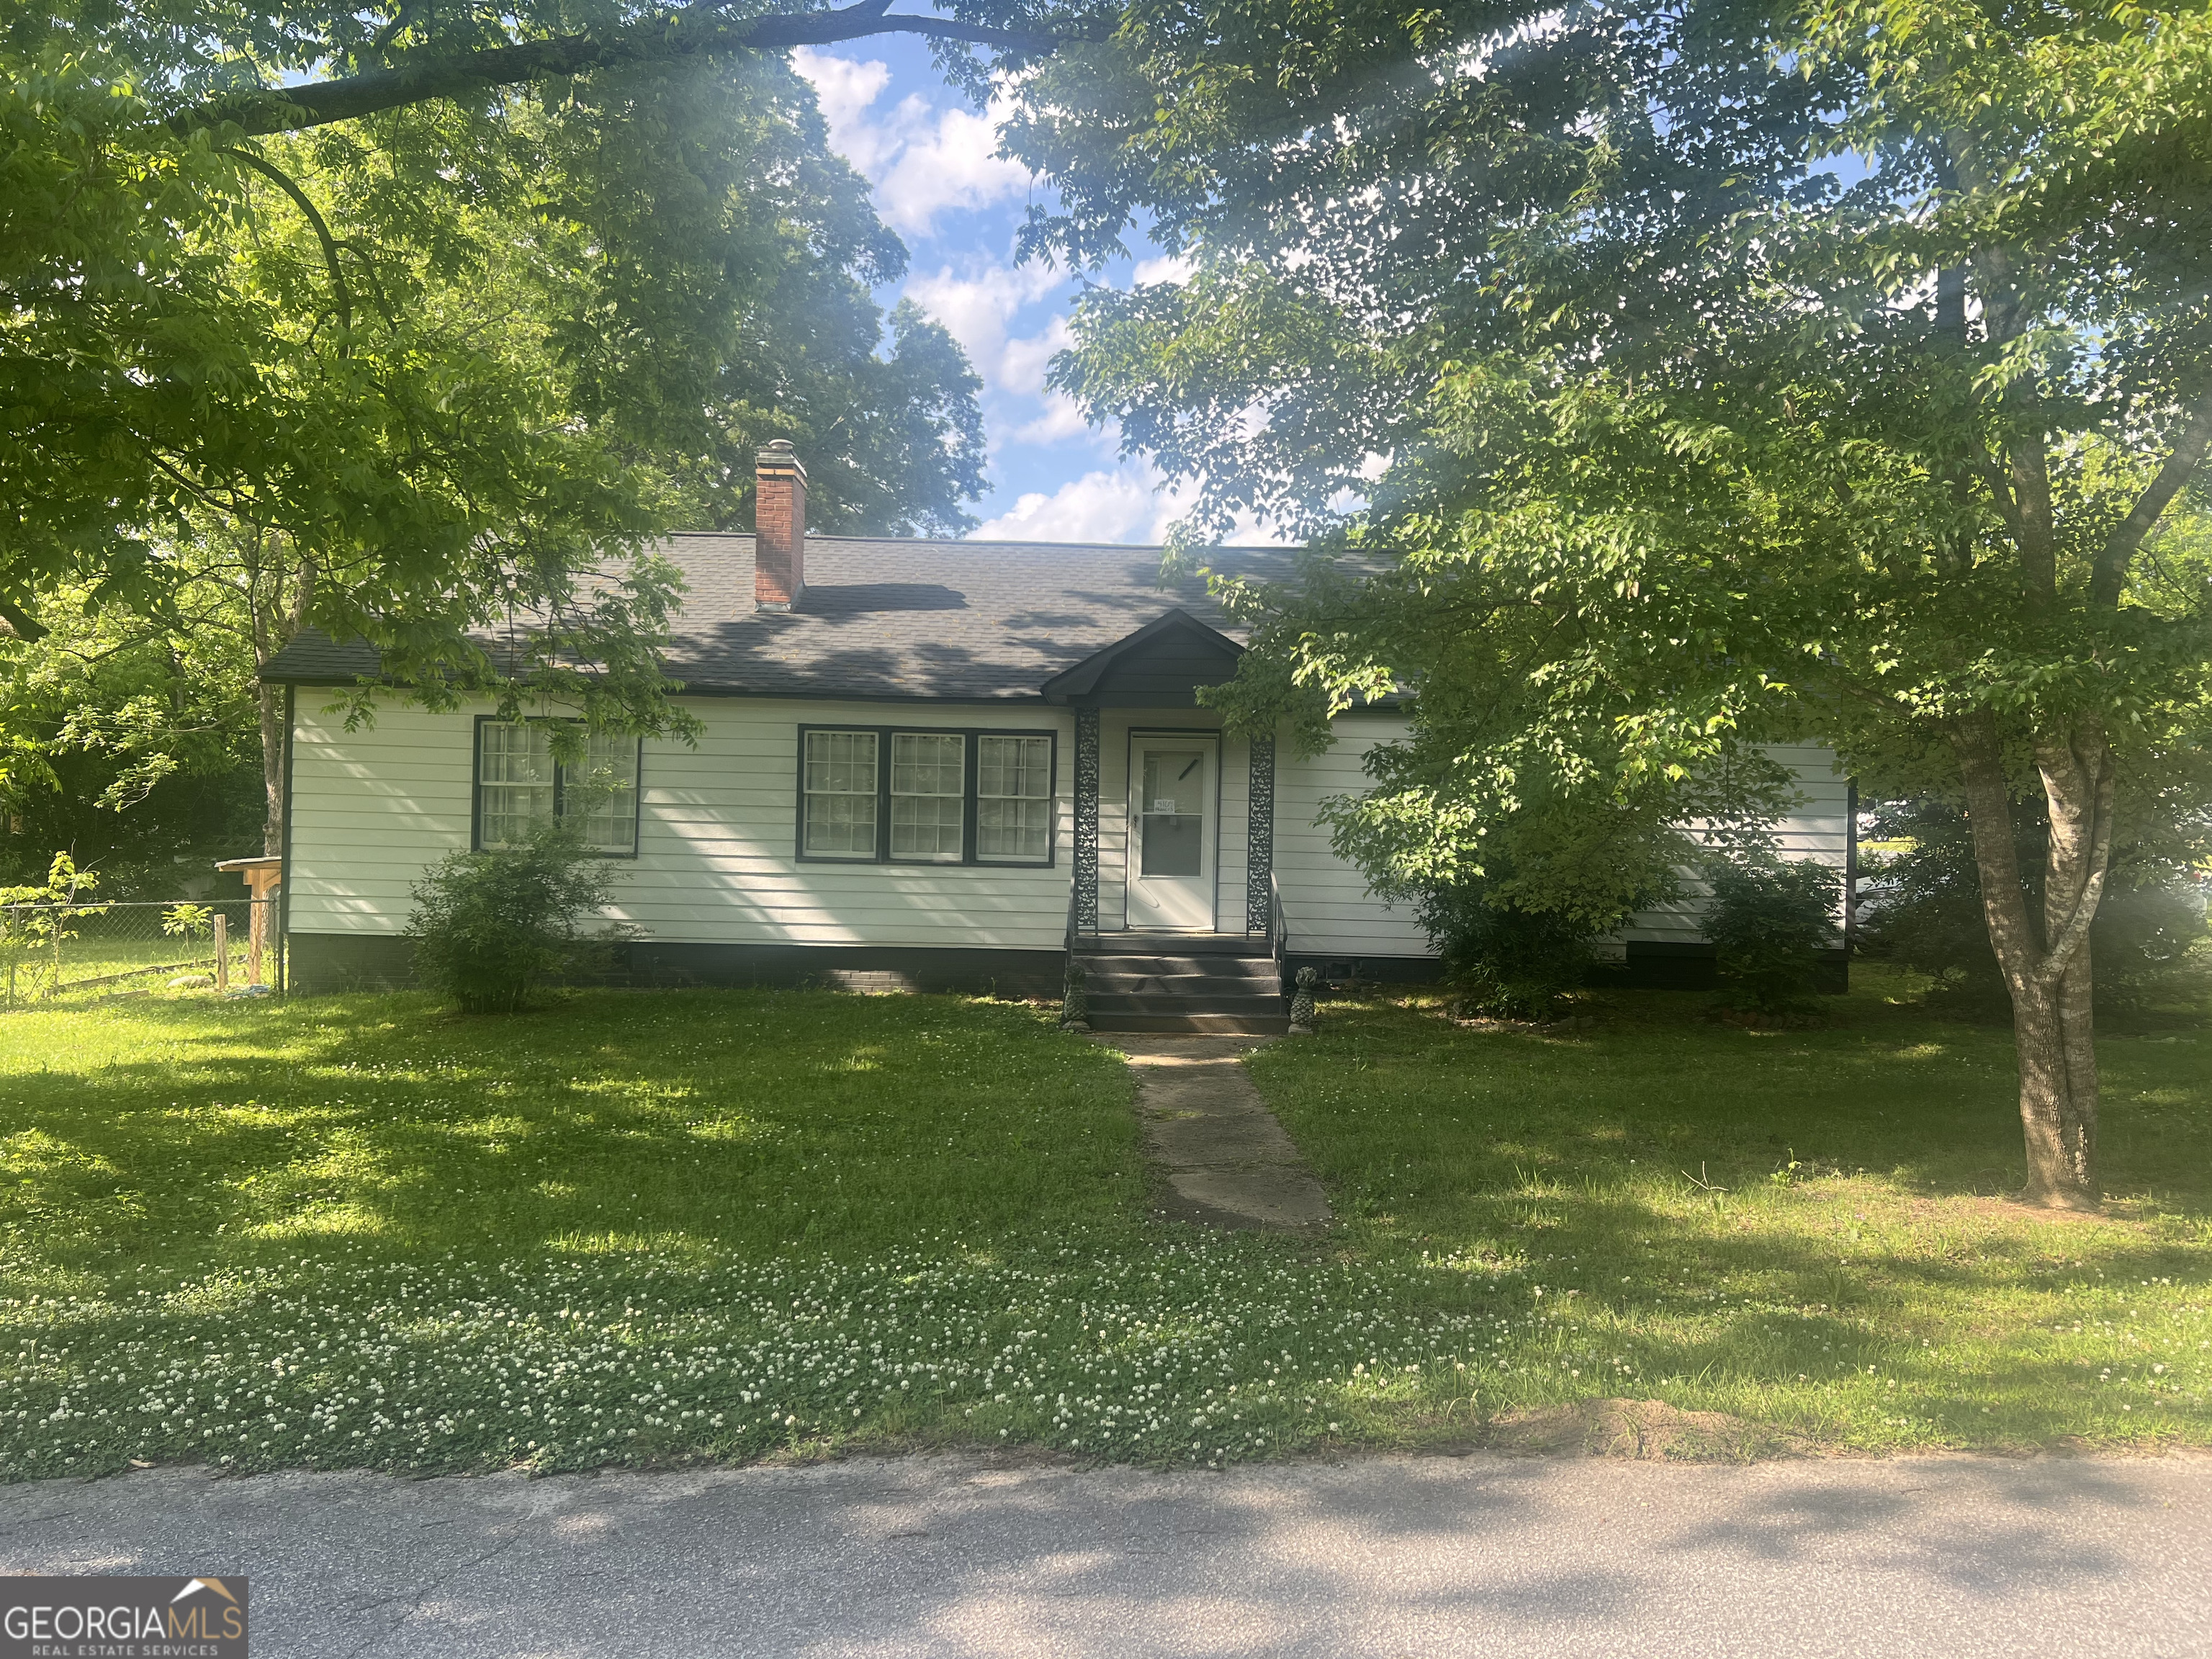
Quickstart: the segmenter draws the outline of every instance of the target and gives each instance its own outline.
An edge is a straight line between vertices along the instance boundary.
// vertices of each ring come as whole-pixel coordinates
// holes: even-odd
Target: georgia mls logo
[[[0,1659],[247,1659],[247,1588],[245,1577],[82,1577],[0,1578]]]

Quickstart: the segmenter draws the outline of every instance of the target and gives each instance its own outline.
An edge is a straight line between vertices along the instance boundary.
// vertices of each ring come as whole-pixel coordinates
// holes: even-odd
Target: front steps
[[[1289,1026],[1277,965],[1267,939],[1237,934],[1127,933],[1079,937],[1072,951],[1073,961],[1085,970],[1089,1022],[1095,1031],[1194,1035],[1281,1035]]]

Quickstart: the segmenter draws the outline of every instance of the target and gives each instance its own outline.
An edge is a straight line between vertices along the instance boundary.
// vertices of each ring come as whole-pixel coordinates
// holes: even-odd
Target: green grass
[[[2104,1042],[2101,1161],[2110,1212],[2090,1220],[2032,1212],[2005,1197],[2024,1183],[2009,1032],[1925,1018],[1901,978],[1863,968],[1823,1030],[1750,1031],[1702,1019],[1702,998],[1681,993],[1616,996],[1604,1027],[1559,1036],[1456,1027],[1429,997],[1377,1000],[1336,1016],[1314,1041],[1274,1047],[1255,1060],[1255,1076],[1340,1206],[1346,1249],[1371,1262],[1522,1263],[1547,1286],[1545,1340],[1503,1343],[1489,1367],[1532,1368],[1569,1387],[1723,1413],[1819,1444],[1880,1449],[1909,1447],[2202,1443],[2212,1439],[2212,1039],[2201,1022]]]
[[[2106,1218],[2031,1216],[1998,1196],[2019,1179],[2005,1034],[1929,1020],[1875,987],[1842,1003],[1831,1030],[1760,1034],[1705,1023],[1688,998],[1622,997],[1607,1027],[1560,1038],[1457,1029],[1418,997],[1334,1008],[1321,1036],[1266,1050],[1254,1073],[1330,1187],[1344,1224],[1324,1242],[1200,1235],[1147,1220],[1124,1069],[1032,1008],[979,1001],[787,993],[581,994],[513,1019],[463,1019],[412,996],[305,999],[286,1005],[148,1000],[0,1018],[0,1478],[196,1459],[232,1468],[551,1468],[971,1442],[1206,1464],[1324,1446],[1460,1441],[1613,1395],[1731,1414],[1739,1447],[2150,1445],[2212,1442],[2212,1041],[2198,1028],[2106,1043]]]
[[[106,915],[96,914],[73,921],[61,943],[58,960],[51,945],[21,945],[0,954],[0,994],[7,991],[12,963],[15,1004],[27,1006],[58,997],[74,1001],[152,994],[169,999],[209,995],[205,988],[169,988],[167,978],[189,975],[212,975],[216,957],[209,934],[174,936],[158,932],[161,911],[134,907]],[[233,915],[234,933],[228,945],[234,985],[245,985],[247,948],[245,921]]]

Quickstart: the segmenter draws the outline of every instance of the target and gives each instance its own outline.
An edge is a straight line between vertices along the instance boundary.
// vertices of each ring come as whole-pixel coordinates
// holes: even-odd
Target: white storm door
[[[1127,925],[1129,928],[1204,933],[1213,931],[1218,830],[1215,741],[1212,738],[1146,738],[1132,740]]]

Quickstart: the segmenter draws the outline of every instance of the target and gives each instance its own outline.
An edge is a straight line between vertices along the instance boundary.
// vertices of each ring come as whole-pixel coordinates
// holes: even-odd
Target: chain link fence
[[[187,995],[261,994],[283,984],[282,940],[274,898],[212,901],[29,902],[0,906],[0,983],[8,1009],[69,1000],[150,994]]]

